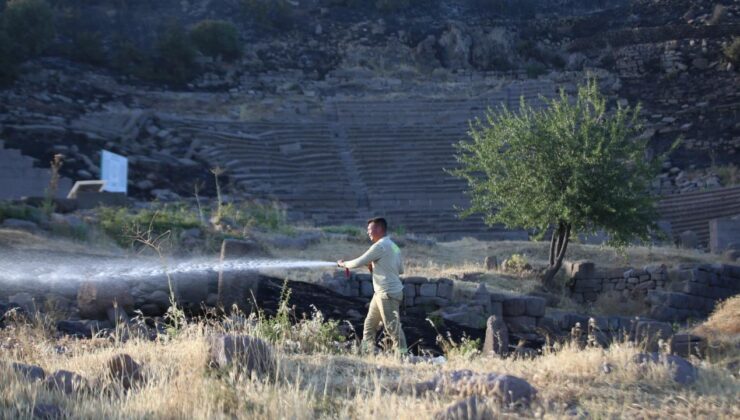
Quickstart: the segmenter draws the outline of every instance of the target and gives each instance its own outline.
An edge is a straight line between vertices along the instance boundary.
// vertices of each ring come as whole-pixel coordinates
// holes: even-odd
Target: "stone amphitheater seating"
[[[226,168],[231,179],[242,191],[255,197],[272,198],[287,204],[292,215],[322,224],[357,223],[372,215],[386,215],[393,225],[409,232],[435,234],[451,237],[467,234],[501,238],[527,238],[523,232],[509,232],[500,227],[491,228],[484,225],[480,217],[458,220],[454,206],[465,206],[464,183],[443,171],[456,166],[453,144],[466,138],[471,118],[482,117],[488,107],[495,108],[503,104],[513,109],[518,109],[520,94],[530,103],[537,106],[539,96],[552,97],[556,92],[552,82],[531,81],[512,84],[489,96],[479,99],[344,99],[327,100],[323,105],[325,115],[310,122],[270,121],[226,122],[169,120],[159,117],[165,128],[176,131],[180,136],[196,138],[206,146],[206,158]]]
[[[45,191],[48,186],[51,174],[48,169],[34,167],[35,160],[30,157],[22,155],[19,150],[4,148],[4,143],[0,140],[0,199],[16,199],[26,196],[45,196]],[[57,194],[57,198],[64,198],[71,188],[72,184],[71,180],[65,178],[61,178],[59,184]]]

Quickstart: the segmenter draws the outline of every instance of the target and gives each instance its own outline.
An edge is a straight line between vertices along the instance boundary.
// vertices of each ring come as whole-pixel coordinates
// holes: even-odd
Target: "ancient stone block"
[[[569,277],[579,279],[589,278],[594,276],[595,266],[593,262],[585,260],[578,261],[566,263],[566,273]]]
[[[78,289],[77,302],[81,317],[91,319],[103,319],[107,317],[107,309],[114,307],[114,301],[116,305],[127,311],[133,310],[133,299],[129,292],[127,285],[113,281],[103,282],[83,282]]]
[[[707,343],[703,338],[695,335],[687,334],[678,334],[673,336],[670,342],[670,353],[683,357],[695,356],[701,358],[706,357],[707,351]]]
[[[443,307],[449,304],[449,300],[442,298],[436,297],[429,297],[417,296],[414,300],[414,306],[433,306],[439,308]]]
[[[414,284],[412,284],[407,283],[403,285],[405,286],[404,287],[403,294],[404,292],[404,297],[409,298],[414,298],[416,295],[416,289]]]
[[[360,296],[363,297],[369,297],[373,296],[374,292],[373,284],[372,281],[368,281],[364,280],[360,283]]]
[[[526,297],[526,315],[534,317],[539,317],[544,316],[545,312],[546,300],[540,297]]]
[[[648,351],[659,351],[659,340],[663,340],[667,341],[672,335],[673,331],[670,323],[664,322],[645,320],[641,320],[636,323],[635,330],[635,342]]]
[[[443,298],[448,299],[452,299],[453,294],[453,290],[454,284],[452,280],[448,279],[439,279],[437,283],[437,296]]]
[[[436,284],[432,282],[426,282],[428,283],[421,284],[419,290],[419,295],[425,297],[433,297],[437,296],[437,284]]]
[[[534,332],[537,324],[537,320],[535,317],[525,316],[516,316],[512,317],[505,317],[504,320],[509,330],[510,331],[516,333],[529,333]]]
[[[488,318],[486,325],[486,334],[483,349],[483,355],[498,355],[502,356],[508,353],[509,344],[508,329],[506,324],[501,317],[493,316]]]
[[[731,244],[740,242],[740,217],[738,216],[728,218],[723,218],[713,219],[709,221],[709,246],[712,253],[720,253],[727,249]]]
[[[503,301],[503,315],[506,317],[521,316],[526,313],[526,298],[522,297],[512,297]]]

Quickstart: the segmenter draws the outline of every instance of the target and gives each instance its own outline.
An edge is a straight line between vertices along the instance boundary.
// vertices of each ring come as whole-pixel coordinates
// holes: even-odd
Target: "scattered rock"
[[[47,388],[60,391],[68,395],[84,390],[89,389],[89,384],[85,378],[73,372],[64,370],[57,370],[52,375],[48,376],[44,382]]]
[[[110,376],[113,381],[118,382],[127,390],[134,386],[143,382],[144,378],[143,371],[143,367],[127,354],[119,354],[110,359],[107,363]]]
[[[656,352],[650,353],[642,353],[636,354],[633,358],[633,362],[642,365],[646,365],[649,363],[653,363],[666,365],[673,370],[673,380],[680,384],[687,385],[692,383],[697,379],[698,371],[691,363],[679,356],[660,354]]]
[[[671,323],[648,320],[639,320],[635,326],[635,342],[644,349],[649,352],[654,352],[659,350],[659,344],[662,340],[666,342],[672,336],[673,332]]]
[[[114,303],[120,308],[126,311],[131,310],[133,306],[133,299],[126,285],[114,282],[107,282],[103,283],[93,282],[84,282],[79,286],[77,297],[77,302],[81,317],[92,319],[102,319],[107,318],[107,313],[108,309],[114,307]]]
[[[220,334],[209,337],[209,366],[216,368],[226,368],[230,366],[236,366],[239,370],[248,374],[253,372],[260,377],[271,373],[275,366],[275,361],[271,347],[261,339],[244,335]]]
[[[485,403],[485,399],[477,396],[472,396],[453,403],[433,415],[434,420],[462,420],[483,419],[494,418],[494,413]]]
[[[9,301],[12,302],[22,309],[26,314],[33,314],[36,312],[36,308],[35,301],[32,295],[26,292],[22,292],[9,296]]]
[[[22,364],[24,363],[13,362],[12,366],[15,372],[27,379],[33,381],[41,380],[45,379],[45,373],[44,369],[38,366],[32,365]]]
[[[536,397],[537,391],[526,380],[510,375],[501,375],[494,373],[482,374],[467,370],[457,370],[438,374],[431,380],[417,384],[414,388],[417,393],[422,393],[432,391],[446,395],[452,395],[471,396],[476,395],[494,398],[498,402],[505,405],[518,404],[527,405]]]
[[[670,353],[682,357],[686,358],[690,356],[695,356],[701,358],[706,357],[707,347],[707,343],[702,337],[690,334],[675,334],[670,341]]]
[[[64,414],[62,409],[56,404],[36,403],[32,410],[32,414],[33,418],[43,420],[55,420],[64,418]]]

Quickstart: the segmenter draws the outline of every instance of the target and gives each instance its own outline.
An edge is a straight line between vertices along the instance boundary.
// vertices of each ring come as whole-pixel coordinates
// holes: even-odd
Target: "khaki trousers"
[[[386,334],[391,337],[394,346],[402,353],[407,353],[407,345],[405,335],[401,327],[400,318],[400,306],[403,300],[403,293],[393,294],[389,294],[380,292],[374,294],[369,306],[368,313],[364,323],[362,347],[365,351],[375,348],[375,340],[379,327],[382,322]]]

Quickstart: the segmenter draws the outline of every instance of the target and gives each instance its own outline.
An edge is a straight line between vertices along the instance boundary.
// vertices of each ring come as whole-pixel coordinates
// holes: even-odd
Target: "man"
[[[391,338],[394,344],[403,355],[407,350],[406,339],[401,326],[399,313],[401,304],[403,300],[403,287],[399,275],[403,273],[403,268],[400,249],[387,235],[387,221],[383,218],[374,218],[367,221],[367,233],[372,243],[371,247],[359,258],[350,261],[338,260],[337,266],[350,269],[367,266],[372,273],[374,292],[364,324],[362,344],[362,349],[373,349],[375,345],[375,340],[380,323],[382,323],[386,332]]]

